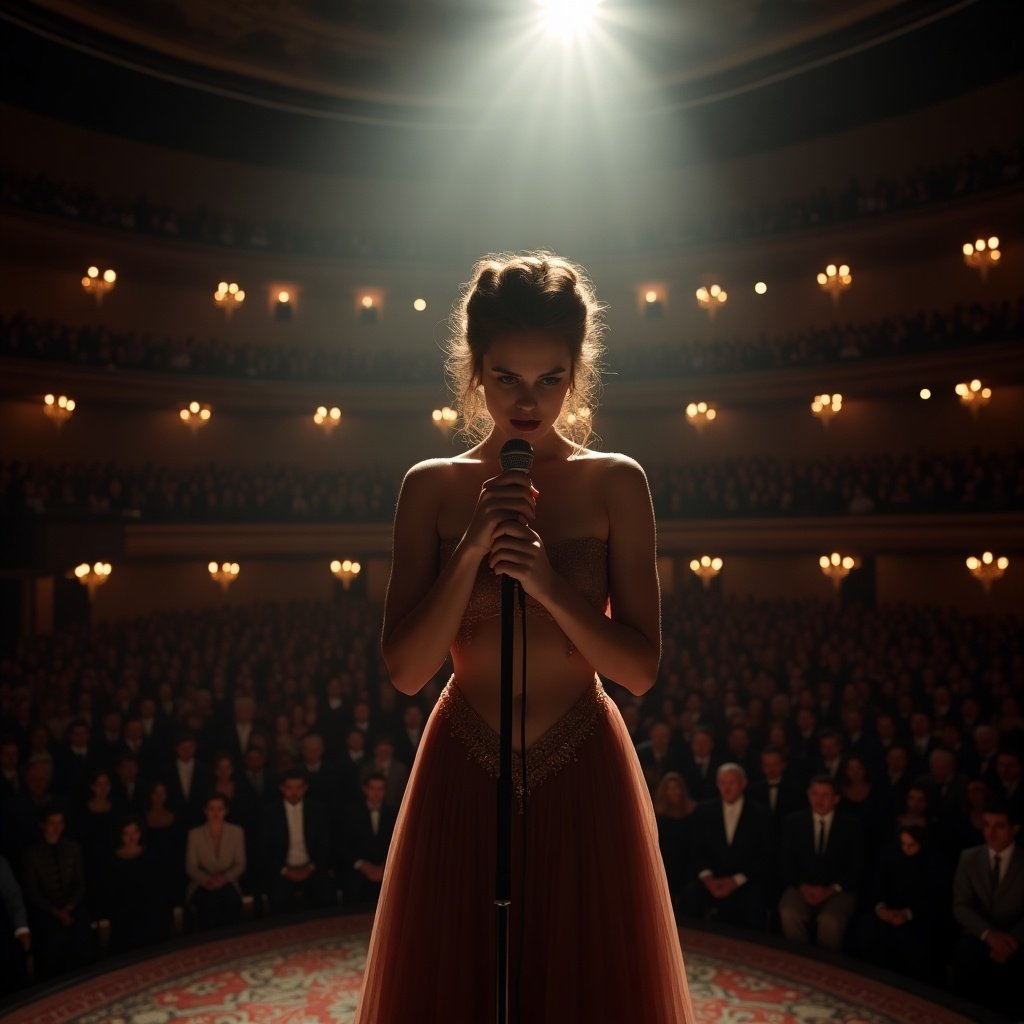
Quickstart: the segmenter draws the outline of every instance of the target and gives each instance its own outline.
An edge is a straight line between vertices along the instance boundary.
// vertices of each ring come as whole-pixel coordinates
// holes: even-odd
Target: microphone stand
[[[497,788],[497,834],[495,898],[497,933],[496,1015],[497,1024],[507,1024],[509,1012],[509,975],[513,790],[512,767],[513,697],[513,665],[516,580],[508,575],[501,575],[501,643],[500,698],[499,773]]]

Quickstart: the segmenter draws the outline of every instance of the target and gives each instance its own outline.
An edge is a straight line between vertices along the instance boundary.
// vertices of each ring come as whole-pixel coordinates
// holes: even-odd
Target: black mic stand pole
[[[499,776],[497,787],[497,838],[495,899],[497,934],[496,1017],[498,1024],[507,1024],[509,1012],[509,976],[510,930],[513,790],[512,765],[513,699],[513,664],[516,580],[504,573],[501,578],[501,638]]]

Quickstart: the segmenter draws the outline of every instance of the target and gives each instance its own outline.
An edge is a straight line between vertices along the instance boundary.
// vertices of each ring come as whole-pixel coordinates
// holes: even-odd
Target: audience
[[[207,798],[203,807],[205,823],[189,830],[186,851],[186,874],[188,878],[185,900],[196,912],[200,928],[214,928],[240,921],[242,909],[240,879],[245,872],[246,864],[244,834],[242,828],[226,821],[230,808],[228,798],[214,791]]]

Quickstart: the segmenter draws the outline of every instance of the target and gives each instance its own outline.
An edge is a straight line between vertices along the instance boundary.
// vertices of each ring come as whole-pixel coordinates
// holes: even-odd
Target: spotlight
[[[545,27],[548,33],[563,40],[568,40],[585,33],[593,20],[599,0],[536,0],[542,10]]]

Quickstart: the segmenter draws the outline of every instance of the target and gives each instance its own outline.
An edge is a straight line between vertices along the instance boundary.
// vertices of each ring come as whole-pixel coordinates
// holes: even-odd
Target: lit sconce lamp
[[[757,295],[763,295],[767,293],[768,287],[765,281],[757,281],[754,286],[754,290]]]
[[[208,423],[212,415],[212,411],[209,405],[203,404],[193,400],[190,404],[179,411],[180,419],[195,432]]]
[[[852,284],[852,276],[849,266],[845,264],[838,266],[829,263],[824,272],[817,273],[817,281],[823,290],[830,295],[834,304],[838,304],[840,295]]]
[[[225,311],[226,316],[230,318],[234,310],[245,301],[245,293],[236,282],[221,282],[214,294],[214,302]]]
[[[826,428],[831,420],[842,408],[842,394],[830,394],[815,395],[811,405],[812,413],[818,417]]]
[[[982,384],[981,380],[976,378],[968,382],[961,382],[956,385],[955,390],[961,403],[971,411],[972,415],[977,416],[981,409],[989,404],[992,396],[992,389]]]
[[[993,236],[987,239],[979,238],[972,242],[963,243],[962,250],[965,264],[969,267],[978,270],[983,281],[986,280],[989,269],[998,265],[1001,259],[1000,242],[999,237]]]
[[[432,422],[443,432],[447,434],[453,429],[458,417],[457,411],[446,406],[439,409],[434,409],[431,414]]]
[[[985,551],[981,557],[971,556],[966,559],[966,565],[971,574],[979,581],[987,594],[989,593],[993,582],[1002,577],[1008,567],[1009,561],[1007,557],[1003,556],[995,557],[991,551]]]
[[[703,286],[697,289],[696,298],[699,306],[708,312],[709,316],[713,318],[719,307],[725,304],[728,298],[728,294],[719,284],[713,284],[708,287]]]
[[[348,591],[353,581],[360,574],[362,566],[359,562],[346,559],[342,561],[334,560],[330,563],[330,571],[342,582],[343,588]]]
[[[375,324],[377,320],[378,311],[373,295],[365,294],[360,298],[359,314],[358,318],[360,324],[367,325]]]
[[[279,322],[290,322],[292,319],[292,295],[287,289],[282,289],[277,292],[274,313],[275,319]]]
[[[662,298],[658,291],[653,288],[649,288],[644,291],[644,312],[645,318],[653,320],[662,318],[664,314],[664,306]]]
[[[208,563],[208,571],[212,580],[218,583],[225,594],[240,572],[240,567],[238,563],[231,563],[227,562],[219,563],[212,561]]]
[[[690,561],[689,566],[692,572],[696,574],[701,580],[705,589],[709,588],[713,579],[719,574],[724,564],[722,557],[705,555]]]
[[[427,301],[423,298],[416,298],[413,302],[413,307],[416,312],[424,312],[427,308]]]
[[[848,576],[850,572],[860,567],[860,559],[854,556],[842,555],[836,551],[829,555],[822,555],[819,559],[819,565],[823,573],[832,583],[834,588],[838,590],[843,580]]]
[[[313,416],[314,422],[324,430],[325,434],[329,436],[340,423],[341,415],[341,410],[337,407],[332,407],[329,409],[325,406],[320,405],[317,409]]]
[[[922,388],[919,393],[920,399],[925,401],[930,400],[932,396],[932,391],[928,388]]]
[[[76,406],[75,401],[63,395],[45,394],[44,399],[44,412],[54,423],[58,429],[70,418]]]
[[[592,412],[589,408],[584,407],[577,413],[571,412],[566,415],[566,423],[571,426],[580,421],[586,422],[590,422],[592,418]]]
[[[81,280],[81,284],[85,292],[94,296],[98,306],[102,301],[103,297],[114,288],[117,277],[116,271],[109,268],[101,272],[97,266],[93,265],[88,267],[85,275]]]
[[[690,402],[686,408],[687,422],[700,434],[706,425],[716,419],[717,415],[717,410],[706,402],[702,401],[697,403]]]
[[[107,582],[112,570],[111,563],[97,562],[90,566],[88,563],[82,563],[75,567],[69,576],[73,575],[79,583],[87,588],[90,601],[94,599],[96,591]]]

